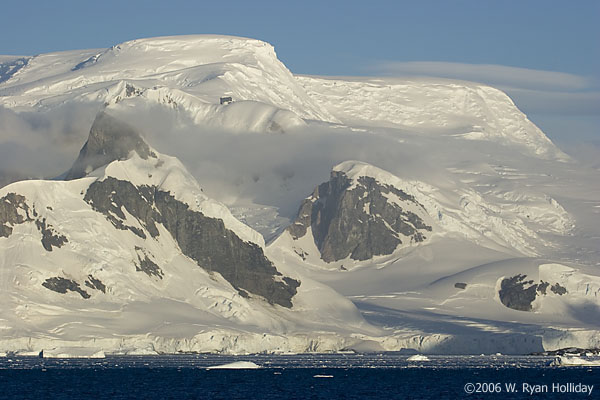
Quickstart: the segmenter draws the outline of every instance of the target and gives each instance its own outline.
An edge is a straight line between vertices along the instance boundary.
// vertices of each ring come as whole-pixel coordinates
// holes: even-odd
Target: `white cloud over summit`
[[[373,67],[373,71],[383,75],[395,76],[412,75],[431,76],[480,82],[496,86],[518,87],[523,89],[542,90],[575,91],[583,90],[592,86],[592,82],[589,78],[567,73],[532,69],[490,64],[471,64],[447,62],[383,62]]]
[[[416,76],[423,76],[462,80],[482,83],[493,86],[506,92],[526,114],[552,114],[600,116],[600,85],[593,78],[585,77],[567,73],[487,64],[471,64],[444,62],[383,62],[371,68],[374,74],[399,77]]]

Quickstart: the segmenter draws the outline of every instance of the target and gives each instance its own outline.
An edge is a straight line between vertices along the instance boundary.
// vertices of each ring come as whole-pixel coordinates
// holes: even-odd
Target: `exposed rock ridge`
[[[136,251],[138,254],[138,264],[136,264],[136,270],[146,273],[149,277],[155,276],[160,279],[162,279],[164,275],[163,271],[160,268],[155,262],[150,259],[142,247],[136,246]]]
[[[143,159],[148,159],[148,157],[156,157],[147,144],[141,137],[138,132],[129,125],[122,122],[110,116],[104,112],[100,112],[96,117],[92,127],[87,141],[81,150],[77,159],[70,170],[66,173],[65,180],[77,179],[83,177],[92,171],[113,161],[127,159],[130,153],[134,151]]]
[[[65,294],[69,291],[78,292],[83,299],[88,299],[92,296],[79,286],[79,284],[72,280],[61,277],[53,277],[45,280],[42,284],[46,288],[61,294]]]
[[[533,302],[537,297],[547,295],[547,290],[549,286],[552,293],[562,296],[567,293],[566,288],[557,283],[551,286],[549,283],[542,280],[537,284],[532,280],[526,280],[527,275],[521,274],[502,279],[499,295],[500,300],[506,307],[520,311],[533,311]]]
[[[89,287],[90,288],[98,290],[102,292],[102,293],[106,293],[106,285],[99,279],[98,279],[91,275],[88,275],[88,279],[85,281],[85,285]]]
[[[13,232],[13,226],[29,222],[33,222],[42,235],[41,242],[43,247],[48,251],[52,251],[54,247],[60,248],[69,241],[65,236],[58,233],[51,225],[46,222],[46,218],[39,216],[35,208],[28,205],[24,196],[14,193],[9,193],[0,199],[0,237],[4,237],[8,238]]]
[[[130,230],[144,239],[149,235],[154,238],[160,236],[158,225],[163,225],[176,241],[184,254],[197,262],[199,266],[209,271],[218,272],[243,295],[250,293],[261,296],[271,303],[287,307],[292,307],[292,299],[300,282],[281,275],[270,261],[265,256],[261,247],[253,243],[243,241],[232,231],[227,229],[222,220],[208,217],[200,212],[191,210],[187,204],[176,199],[171,193],[161,190],[157,187],[144,185],[137,187],[130,182],[109,177],[104,180],[92,183],[83,198],[95,210],[103,214],[117,229]],[[162,278],[162,270],[147,257],[140,256],[138,270]],[[127,224],[127,218],[124,210],[134,218],[143,229]]]
[[[423,233],[433,230],[417,214],[404,208],[399,204],[423,208],[412,196],[393,186],[381,183],[371,176],[362,176],[355,180],[349,179],[345,172],[333,170],[331,174],[330,180],[318,186],[310,197],[304,200],[295,221],[287,230],[295,240],[304,236],[310,226],[316,244],[321,253],[321,258],[328,263],[349,257],[355,260],[367,260],[374,256],[391,254],[405,239],[414,244],[427,239]],[[390,200],[395,195],[396,201]]]

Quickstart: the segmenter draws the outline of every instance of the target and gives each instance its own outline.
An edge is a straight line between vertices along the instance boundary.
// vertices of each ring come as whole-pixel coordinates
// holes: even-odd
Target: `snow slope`
[[[516,144],[523,147],[530,154],[546,158],[565,160],[569,158],[562,152],[520,111],[506,94],[492,87],[466,82],[430,79],[344,78],[298,76],[299,81],[311,97],[343,122],[350,125],[373,125],[388,126],[414,130],[428,134],[443,134],[466,140],[490,140],[505,144]]]

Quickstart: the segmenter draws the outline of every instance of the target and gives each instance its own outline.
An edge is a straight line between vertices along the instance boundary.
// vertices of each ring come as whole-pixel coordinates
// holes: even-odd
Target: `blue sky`
[[[4,3],[0,20],[0,54],[29,55],[60,50],[107,47],[134,38],[168,35],[203,33],[219,33],[257,38],[273,43],[280,58],[294,73],[332,75],[428,75],[479,81],[497,86],[507,91],[519,106],[555,140],[568,142],[576,134],[578,139],[600,142],[600,1],[508,0],[372,1],[237,1],[138,1],[89,1],[57,0],[51,1],[25,1]],[[568,130],[556,117],[563,114],[571,120]]]

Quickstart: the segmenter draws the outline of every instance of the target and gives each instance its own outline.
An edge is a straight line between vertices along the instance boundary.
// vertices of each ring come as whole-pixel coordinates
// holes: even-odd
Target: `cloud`
[[[497,88],[507,93],[526,114],[600,115],[600,87],[597,80],[568,73],[486,64],[470,64],[446,62],[382,62],[372,67],[371,71],[376,74],[398,77],[421,76],[452,79],[483,83]]]
[[[9,180],[13,177],[49,178],[59,175],[69,168],[87,137],[91,123],[97,111],[97,106],[69,105],[56,109],[51,112],[28,112],[18,113],[0,106],[0,178]]]
[[[373,72],[387,76],[429,76],[472,81],[484,83],[496,86],[503,86],[537,90],[579,91],[593,86],[592,79],[568,73],[486,64],[470,64],[446,62],[383,62],[371,68]]]
[[[565,143],[561,145],[562,149],[568,154],[578,161],[582,165],[600,171],[600,142],[588,141],[587,142]]]
[[[249,132],[233,132],[206,125],[184,120],[185,116],[160,106],[110,109],[114,116],[129,122],[144,135],[149,144],[160,152],[179,158],[201,185],[205,193],[229,205],[253,203],[276,207],[281,217],[294,218],[301,201],[311,193],[317,185],[328,180],[331,168],[342,161],[357,160],[368,162],[402,177],[411,179],[438,180],[437,171],[444,171],[444,165],[454,165],[457,160],[471,160],[474,154],[495,154],[499,157],[514,157],[514,149],[485,141],[440,140],[438,135],[423,135],[403,137],[404,133],[393,129],[377,129],[373,131],[366,131],[322,124],[310,124],[282,134]]]
[[[585,115],[600,116],[600,91],[578,92],[567,92],[543,90],[535,90],[516,87],[512,87],[496,86],[501,90],[507,93],[510,97],[514,99],[518,106],[528,113],[545,114],[578,115]]]
[[[582,143],[591,137],[600,138],[600,126],[597,122],[600,115],[600,80],[596,77],[585,77],[569,73],[485,64],[471,64],[447,62],[381,62],[371,67],[369,73],[401,78],[412,77],[424,77],[450,79],[482,83],[503,90],[533,122],[541,126],[544,131],[553,141],[561,143],[561,147],[576,143]],[[572,153],[586,146],[569,147]],[[569,121],[568,127],[560,121]]]

